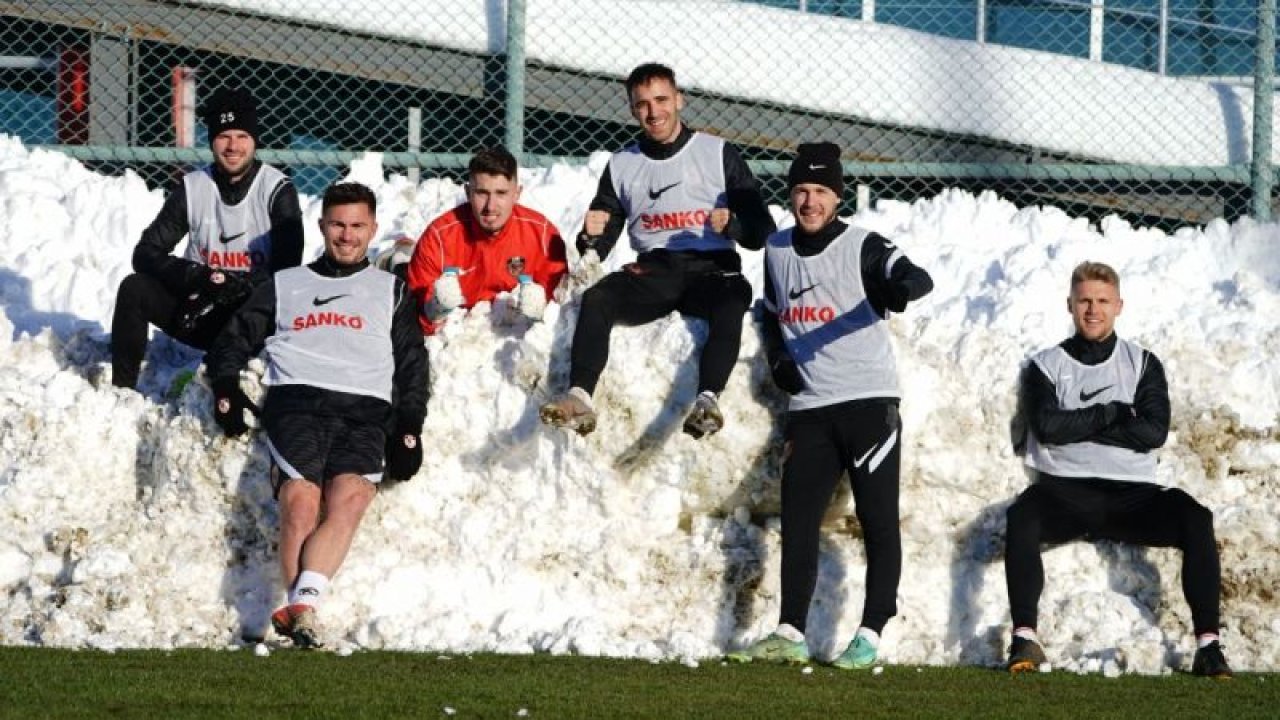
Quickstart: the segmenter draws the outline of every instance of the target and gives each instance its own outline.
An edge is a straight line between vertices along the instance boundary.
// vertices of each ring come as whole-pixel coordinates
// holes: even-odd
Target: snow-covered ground
[[[692,356],[706,329],[677,317],[614,333],[611,360],[598,392],[601,428],[587,439],[540,426],[535,408],[564,384],[578,296],[598,268],[583,267],[539,325],[506,325],[502,308],[478,308],[429,341],[433,372],[423,471],[413,480],[380,493],[321,609],[326,634],[342,647],[446,651],[561,652],[654,658],[706,658],[773,628],[779,607],[778,438],[781,398],[769,383],[755,326],[745,328],[740,359],[723,400],[728,426],[700,443],[678,431],[694,392]],[[1280,584],[1280,439],[1277,432],[1280,367],[1280,228],[1218,222],[1168,235],[1110,220],[1095,228],[1051,208],[1017,208],[993,195],[950,191],[912,203],[884,202],[852,220],[890,236],[936,278],[936,291],[891,323],[905,393],[902,501],[905,560],[897,617],[886,629],[882,656],[889,663],[996,663],[1009,631],[1002,565],[1003,509],[1027,481],[1007,442],[1017,367],[1032,350],[1057,342],[1071,331],[1065,300],[1070,269],[1086,257],[1119,268],[1127,302],[1118,331],[1155,350],[1168,366],[1175,430],[1158,471],[1214,509],[1223,566],[1228,656],[1238,668],[1280,670],[1280,624],[1273,595]],[[163,200],[137,177],[96,176],[71,159],[0,140],[0,643],[92,647],[223,647],[262,625],[278,598],[273,544],[276,518],[261,439],[224,440],[209,416],[209,392],[200,379],[171,397],[172,377],[197,365],[200,356],[164,338],[153,342],[141,394],[91,384],[104,363],[115,285],[127,272],[132,246]],[[1189,664],[1193,644],[1174,551],[1078,543],[1047,551],[1041,632],[1055,667],[1079,671],[1156,673]],[[860,617],[864,562],[846,491],[831,511],[809,635],[820,656],[839,651]],[[434,215],[461,201],[460,187],[438,179],[411,186],[369,156],[349,171],[380,194],[381,248],[397,230],[416,235]],[[524,199],[571,233],[579,225],[605,157],[583,166],[526,171]],[[310,258],[319,250],[317,198],[304,197]],[[761,254],[744,253],[748,273],[759,292]]]

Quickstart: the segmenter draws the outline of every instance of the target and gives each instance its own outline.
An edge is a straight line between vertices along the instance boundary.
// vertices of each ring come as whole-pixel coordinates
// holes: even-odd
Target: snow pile
[[[501,299],[454,321],[429,343],[433,372],[424,468],[417,478],[379,494],[321,610],[326,633],[343,647],[450,651],[561,652],[685,660],[715,656],[772,628],[779,606],[778,447],[780,397],[768,382],[756,328],[746,326],[738,365],[722,401],[729,425],[710,440],[693,441],[678,430],[694,392],[695,351],[706,328],[678,317],[615,332],[610,363],[597,394],[601,427],[586,439],[539,425],[536,407],[564,387],[578,296],[594,276],[628,259],[619,251],[604,268],[580,266],[540,325],[508,324]],[[1280,573],[1277,412],[1280,294],[1279,230],[1245,221],[1165,234],[1110,221],[1095,229],[1052,208],[1017,208],[993,195],[950,191],[912,204],[885,203],[853,220],[890,236],[935,277],[935,292],[892,323],[906,399],[902,503],[905,558],[898,617],[887,626],[882,656],[893,663],[996,663],[1009,634],[1002,562],[1004,508],[1027,480],[1007,446],[1017,366],[1030,351],[1061,340],[1071,329],[1064,301],[1070,268],[1087,257],[1117,266],[1127,301],[1119,331],[1156,351],[1168,366],[1174,410],[1174,433],[1159,470],[1216,511],[1230,658],[1238,668],[1280,669],[1280,622],[1270,617]],[[209,392],[200,379],[171,394],[176,373],[197,367],[199,355],[163,338],[152,343],[141,394],[94,386],[104,364],[114,287],[127,271],[132,246],[163,200],[135,177],[103,178],[58,155],[32,151],[0,138],[0,642],[83,647],[222,646],[262,630],[278,596],[274,550],[276,516],[261,439],[224,440],[209,417]],[[1047,552],[1041,633],[1056,667],[1077,671],[1157,673],[1190,660],[1189,614],[1180,595],[1177,551],[1075,543]],[[819,657],[839,652],[860,618],[864,560],[845,489],[830,512],[809,635]],[[400,231],[416,235],[431,217],[461,200],[460,187],[439,179],[412,186],[368,156],[350,172],[380,194],[380,247]],[[527,171],[524,200],[571,233],[579,225],[605,157],[586,166]],[[319,249],[317,198],[304,198],[310,259]],[[747,274],[760,291],[761,254],[744,253]]]

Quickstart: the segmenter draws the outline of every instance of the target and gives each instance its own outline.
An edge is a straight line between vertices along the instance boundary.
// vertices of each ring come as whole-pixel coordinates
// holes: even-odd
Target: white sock
[[[870,644],[872,648],[877,648],[880,640],[880,636],[877,632],[865,627],[860,627],[856,632],[855,637],[863,637]]]
[[[317,572],[306,570],[302,570],[289,594],[289,604],[299,603],[315,607],[319,605],[321,598],[329,583],[329,578]]]
[[[788,623],[781,623],[775,631],[775,634],[791,642],[803,642],[805,639],[804,633]]]
[[[1018,637],[1038,643],[1038,638],[1036,630],[1034,628],[1024,627],[1020,627],[1015,629],[1013,633],[1014,637]]]
[[[699,397],[706,397],[712,401],[717,401],[718,397],[716,393],[709,390],[705,390],[699,393]]]
[[[569,389],[568,394],[573,396],[581,401],[589,408],[593,409],[592,396],[583,389],[575,386]]]
[[[1206,633],[1198,636],[1197,641],[1198,648],[1203,648],[1219,640],[1219,635],[1212,633]]]

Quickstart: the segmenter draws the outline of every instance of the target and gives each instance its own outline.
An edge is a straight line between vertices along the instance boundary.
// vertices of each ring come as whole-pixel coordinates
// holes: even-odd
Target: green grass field
[[[817,665],[807,674],[799,668],[703,662],[698,666],[578,657],[473,655],[469,656],[381,652],[356,653],[346,657],[282,649],[260,658],[250,650],[121,651],[116,653],[0,647],[0,717],[268,717],[649,718],[951,718],[955,717],[1064,718],[1280,718],[1280,675],[1243,674],[1231,681],[1213,681],[1187,676],[1105,678],[1057,673],[1013,677],[988,669],[887,666],[881,674],[843,672]]]

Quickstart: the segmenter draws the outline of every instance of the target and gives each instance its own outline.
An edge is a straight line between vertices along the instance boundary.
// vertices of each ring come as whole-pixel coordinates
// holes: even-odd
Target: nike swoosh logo
[[[854,461],[854,467],[859,468],[863,465],[869,456],[876,450],[880,443],[876,443],[861,456]]]
[[[810,164],[809,167],[810,170],[814,170],[825,169],[827,165],[821,164],[816,165],[814,164]]]
[[[325,305],[334,301],[340,298],[349,296],[349,294],[341,294],[325,298],[317,296],[313,299],[313,305],[317,307]]]
[[[859,469],[870,459],[867,473],[874,473],[887,457],[896,445],[898,438],[898,430],[894,429],[883,443],[877,443],[860,457],[856,459],[854,465],[855,469]]]
[[[656,190],[650,189],[648,193],[651,200],[655,200],[660,199],[661,195],[680,184],[680,182],[676,182]]]
[[[226,236],[228,235],[220,235],[219,240],[224,244],[228,244],[243,236],[246,233],[241,232],[234,235]]]
[[[788,293],[789,299],[793,301],[798,299],[805,294],[817,287],[817,283],[806,288],[799,290],[793,290]]]
[[[1099,395],[1112,387],[1112,384],[1101,388],[1091,393],[1087,393],[1082,389],[1079,396],[1080,402],[1088,402]]]

